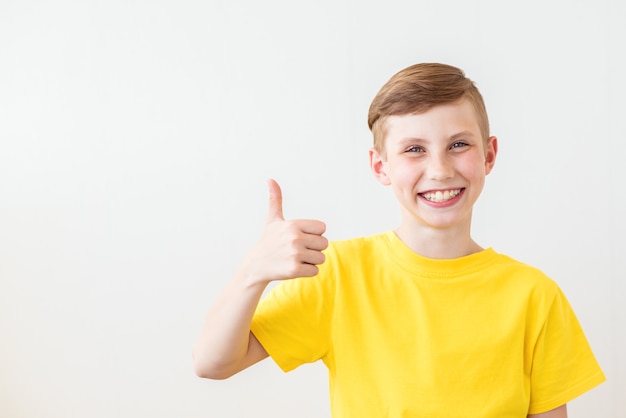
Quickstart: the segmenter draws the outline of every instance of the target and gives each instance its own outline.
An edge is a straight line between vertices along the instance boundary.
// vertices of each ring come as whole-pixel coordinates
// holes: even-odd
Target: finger
[[[276,220],[284,220],[282,206],[282,192],[280,187],[277,182],[273,179],[268,179],[269,195],[269,208],[267,218],[267,223]]]
[[[321,235],[326,231],[326,226],[324,222],[316,220],[308,219],[300,219],[291,221],[299,230],[303,232],[308,234]]]
[[[297,277],[311,277],[315,276],[319,273],[319,269],[315,264],[303,263],[299,266],[299,267],[296,274],[295,273],[294,278]]]
[[[306,240],[305,247],[310,250],[323,251],[328,247],[328,241],[325,237],[317,235],[309,235]]]
[[[315,265],[319,265],[324,263],[325,261],[325,255],[323,252],[315,250],[308,250],[302,254],[302,260],[301,258],[302,263]]]

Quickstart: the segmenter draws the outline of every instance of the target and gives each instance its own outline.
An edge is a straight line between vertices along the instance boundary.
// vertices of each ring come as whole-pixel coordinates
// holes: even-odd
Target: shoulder
[[[494,263],[493,269],[497,272],[498,276],[504,280],[510,285],[519,289],[536,301],[540,300],[547,304],[551,304],[552,301],[562,293],[556,281],[551,278],[543,272],[540,268],[533,266],[504,254],[498,253]]]
[[[301,278],[282,282],[276,286],[282,292],[306,292],[331,293],[335,291],[338,282],[345,283],[369,270],[377,255],[384,251],[380,248],[385,245],[386,233],[374,235],[338,240],[331,240],[328,247],[324,250],[325,260],[322,264],[318,265],[319,273],[313,278]]]
[[[329,247],[325,252],[338,254],[340,255],[346,253],[359,253],[368,252],[376,249],[380,249],[387,246],[389,241],[389,232],[381,233],[372,235],[340,240],[334,240],[329,243]]]
[[[378,259],[382,255],[388,253],[389,244],[389,233],[381,233],[373,235],[364,236],[340,240],[334,240],[330,242],[328,247],[324,252],[326,256],[326,264],[340,266],[348,263],[353,265],[363,263],[371,263],[374,259]]]
[[[324,251],[326,258],[324,263],[320,266],[320,276],[333,281],[338,280],[343,282],[350,281],[366,275],[371,275],[376,266],[380,265],[384,255],[389,253],[388,240],[388,233],[382,233],[374,235],[357,237],[348,239],[338,240],[332,240],[329,244],[328,248]]]
[[[556,283],[539,268],[521,261],[505,254],[500,253],[496,253],[497,255],[494,260],[494,264],[500,268],[510,272],[511,276],[523,276],[529,279],[533,279],[539,283],[543,283],[553,285]]]

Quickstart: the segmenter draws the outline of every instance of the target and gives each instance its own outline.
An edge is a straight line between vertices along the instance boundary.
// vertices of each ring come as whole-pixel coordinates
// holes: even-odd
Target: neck
[[[408,225],[404,222],[400,227],[395,230],[396,235],[412,250],[418,254],[428,258],[439,259],[453,259],[469,255],[484,250],[471,238],[469,225],[451,229],[440,229],[419,225]]]

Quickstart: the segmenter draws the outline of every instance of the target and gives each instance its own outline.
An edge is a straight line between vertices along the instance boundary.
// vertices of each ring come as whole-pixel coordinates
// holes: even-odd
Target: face
[[[468,101],[461,102],[435,106],[425,113],[388,117],[386,121],[385,157],[374,149],[370,150],[370,164],[375,175],[382,184],[391,186],[402,208],[403,224],[413,224],[441,229],[459,226],[470,227],[472,208],[481,193],[486,176],[492,169],[497,151],[497,138],[491,137],[484,143],[473,108]]]

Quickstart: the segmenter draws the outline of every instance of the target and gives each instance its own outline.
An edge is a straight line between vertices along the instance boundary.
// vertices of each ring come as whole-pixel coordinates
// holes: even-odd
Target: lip
[[[418,194],[419,199],[423,202],[430,206],[440,208],[452,206],[460,200],[464,194],[466,188],[448,188],[446,189],[437,189],[429,190],[419,193]],[[443,201],[428,200],[425,196],[431,194],[432,195],[438,193],[444,194],[446,193],[456,193],[459,192],[455,196]]]

